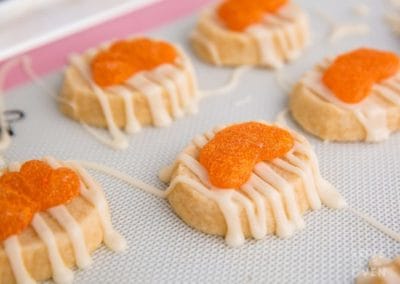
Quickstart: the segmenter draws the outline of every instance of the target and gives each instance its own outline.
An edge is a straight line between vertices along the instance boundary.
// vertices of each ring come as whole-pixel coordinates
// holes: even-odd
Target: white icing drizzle
[[[110,167],[100,164],[92,162],[79,160],[75,161],[68,162],[68,164],[72,163],[81,165],[86,168],[95,170],[114,177],[125,182],[130,185],[139,188],[144,191],[150,194],[154,195],[158,197],[166,197],[165,193],[157,188],[147,184],[139,180]]]
[[[11,236],[3,242],[4,248],[12,269],[14,275],[17,283],[22,284],[33,284],[37,282],[31,277],[24,264],[23,258],[22,256],[21,247],[17,236]]]
[[[76,106],[68,101],[60,97],[57,92],[56,92],[47,85],[33,69],[32,64],[31,58],[27,55],[23,55],[21,58],[22,66],[23,70],[32,81],[35,84],[42,89],[44,93],[45,93],[57,101],[70,106],[71,108],[75,110]]]
[[[331,27],[331,33],[329,39],[331,43],[335,42],[346,37],[358,35],[365,35],[369,33],[370,29],[368,25],[363,23],[339,23],[329,15],[324,12],[325,11],[317,10],[317,12],[321,18],[327,22]]]
[[[109,88],[109,90],[114,93],[118,94],[123,98],[125,106],[126,118],[126,120],[125,131],[129,134],[135,133],[140,131],[141,130],[141,126],[135,115],[134,105],[133,100],[133,94],[129,89],[122,86],[116,86]]]
[[[273,32],[271,30],[267,29],[261,24],[256,24],[258,25],[253,25],[247,28],[246,32],[255,39],[257,43],[259,48],[260,60],[262,64],[268,65],[274,68],[281,68],[283,65],[283,60],[279,57],[278,52],[274,44],[273,36]]]
[[[176,163],[172,163],[174,164],[168,165],[162,168],[159,172],[158,176],[161,181],[165,183],[168,183],[171,179],[173,172],[175,169]]]
[[[193,157],[184,153],[179,156],[178,160],[191,170],[198,178],[200,182],[181,176],[176,177],[172,180],[167,193],[179,182],[186,183],[218,204],[226,220],[228,226],[226,236],[226,240],[229,245],[236,246],[244,243],[244,237],[240,222],[238,203],[243,207],[250,225],[251,234],[255,238],[263,238],[267,233],[267,219],[272,217],[267,216],[262,196],[270,204],[276,226],[276,234],[281,237],[289,237],[297,230],[304,227],[304,221],[298,204],[293,186],[272,167],[270,163],[262,162],[257,164],[249,181],[238,190],[232,189],[221,190],[212,186],[209,181],[207,172],[199,162]],[[325,205],[340,208],[346,204],[340,195],[320,176],[314,156],[310,154],[309,144],[302,138],[296,135],[296,146],[282,159],[273,160],[273,165],[277,166],[288,172],[292,172],[301,178],[307,196],[312,209],[319,209],[321,200]],[[214,136],[214,131],[195,138],[191,147],[201,148],[210,139]],[[307,157],[309,165],[293,154],[298,153]],[[164,179],[169,175],[165,174]],[[168,169],[167,173],[172,171]]]
[[[241,78],[244,74],[252,69],[252,68],[253,67],[244,65],[236,68],[232,71],[231,75],[227,83],[221,87],[215,89],[207,90],[201,90],[200,92],[200,96],[204,98],[204,97],[215,96],[224,95],[234,90],[240,81]]]
[[[357,284],[371,284],[375,283],[394,284],[400,283],[400,257],[398,257],[393,260],[380,256],[373,256],[369,262],[369,271],[361,273],[357,278],[356,281]]]
[[[126,117],[125,130],[128,133],[134,133],[140,130],[141,126],[135,114],[133,95],[135,90],[144,94],[148,102],[153,120],[155,126],[162,127],[170,125],[172,120],[163,97],[165,91],[171,101],[172,115],[175,119],[182,116],[184,112],[193,113],[197,112],[197,94],[193,70],[184,55],[178,48],[183,66],[168,64],[162,65],[149,72],[141,72],[134,75],[121,85],[115,85],[105,90],[121,97],[124,101]],[[87,61],[81,56],[71,56],[71,62],[85,79],[99,100],[104,115],[106,120],[108,129],[111,135],[112,139],[108,139],[86,125],[83,126],[96,138],[101,142],[116,149],[122,149],[128,147],[128,142],[126,137],[116,124],[110,106],[106,93],[92,80],[92,76]],[[98,51],[94,49],[86,53],[92,57]]]
[[[353,36],[357,36],[368,35],[370,31],[370,27],[366,24],[362,23],[352,23],[348,24],[345,23],[341,24],[335,24],[332,29],[331,35],[330,36],[330,40],[331,42],[335,42],[347,37]]]
[[[71,167],[79,173],[84,182],[81,186],[81,194],[96,207],[102,221],[102,225],[105,232],[106,244],[114,249],[124,247],[125,243],[121,236],[112,229],[107,205],[105,201],[104,194],[81,166],[96,170],[114,177],[155,196],[165,199],[178,183],[186,184],[207,197],[217,202],[226,220],[228,229],[226,236],[227,243],[236,247],[245,241],[240,222],[238,203],[244,208],[250,225],[252,236],[256,238],[261,238],[269,233],[265,221],[273,217],[276,225],[276,234],[281,237],[290,237],[296,230],[304,228],[304,221],[295,200],[293,187],[282,177],[272,169],[270,164],[263,162],[257,164],[249,181],[238,190],[230,189],[221,190],[211,186],[206,171],[195,158],[183,152],[174,163],[160,171],[160,178],[166,182],[170,182],[169,187],[164,191],[109,167],[96,163],[84,161],[69,161],[61,164]],[[318,193],[318,199],[325,205],[331,208],[342,208],[347,206],[345,201],[332,185],[321,177],[316,156],[309,143],[301,136],[293,132],[296,142],[296,146],[289,154],[299,153],[309,160],[310,165],[298,163],[298,167],[307,174],[299,175],[305,187],[311,187],[312,194]],[[400,235],[372,218],[349,207],[348,210],[385,234],[400,242]],[[172,174],[179,162],[190,168],[200,181],[186,176],[176,176],[171,180]],[[192,147],[202,148],[214,136],[215,132],[211,131],[204,135],[200,135],[194,138]],[[264,197],[271,207],[273,216],[268,216],[259,197]],[[310,178],[310,171],[312,171],[314,186],[304,181],[304,178]],[[18,169],[18,164],[13,163],[9,168]],[[213,131],[219,131],[225,127],[220,125]]]
[[[64,205],[61,205],[48,209],[48,211],[53,218],[61,225],[68,235],[72,245],[74,252],[77,265],[80,268],[84,268],[89,266],[92,262],[89,252],[86,246],[84,236],[82,230],[80,226]],[[51,158],[46,158],[45,160],[51,167],[55,169],[61,166],[55,159]]]
[[[187,79],[190,84],[191,88],[190,89],[193,94],[195,98],[199,99],[198,86],[197,78],[195,74],[195,70],[190,58],[183,51],[182,46],[181,48],[178,44],[176,47],[180,55],[179,62],[187,71],[188,73]]]
[[[63,163],[58,161],[51,157],[47,157],[43,160],[53,168],[57,168],[65,165],[71,168],[79,174],[82,180],[80,190],[81,195],[86,199],[97,209],[103,230],[105,244],[114,251],[123,251],[126,247],[126,241],[118,232],[113,229],[111,222],[108,206],[101,188],[96,183],[86,172],[83,168],[73,162]],[[46,246],[54,280],[57,283],[72,283],[73,279],[73,273],[65,264],[59,251],[55,235],[40,214],[36,213],[33,218],[31,225],[39,237]],[[48,213],[57,221],[67,234],[71,242],[77,264],[79,268],[84,268],[91,264],[92,261],[80,226],[64,205],[61,205],[48,209]],[[10,236],[4,243],[6,253],[10,261],[17,283],[36,283],[32,278],[27,271],[22,258],[20,245],[16,236]],[[21,163],[14,162],[9,165],[9,171],[20,171]]]
[[[171,104],[172,113],[173,117],[178,118],[183,116],[183,111],[179,104],[178,90],[173,80],[172,80],[165,74],[175,70],[170,64],[166,64],[159,67],[152,72],[147,75],[151,80],[155,81],[155,83],[160,85],[167,91]],[[182,92],[182,100],[187,104],[187,99],[186,92]]]
[[[36,213],[33,218],[31,225],[40,238],[46,246],[52,270],[53,276],[54,281],[58,283],[73,283],[73,272],[67,267],[62,258],[58,248],[56,239],[54,234],[43,218],[40,215],[40,213]]]
[[[127,147],[128,143],[127,139],[115,123],[109,102],[107,97],[103,90],[98,86],[95,83],[91,78],[90,70],[83,58],[74,54],[71,58],[71,62],[77,69],[83,77],[86,80],[96,96],[102,108],[107,124],[108,129],[110,134],[112,138],[110,142],[104,139],[101,139],[101,142],[106,143],[112,147],[116,149],[123,149]],[[94,136],[98,138],[100,136]]]
[[[144,73],[139,73],[127,80],[127,84],[142,93],[145,94],[148,101],[154,125],[159,127],[163,127],[167,126],[171,124],[172,120],[164,103],[163,98],[163,91],[162,87],[158,84],[154,83],[146,77]]]
[[[65,264],[59,251],[55,235],[42,217],[41,217],[40,213],[36,213],[33,217],[31,224],[32,227],[45,245],[47,249],[48,256],[53,274],[53,278],[56,283],[72,283],[74,276],[72,271]],[[17,171],[21,168],[21,163],[13,163],[9,169],[11,171]],[[21,276],[16,276],[17,279]],[[24,263],[18,263],[21,265]]]
[[[85,243],[84,236],[79,224],[77,222],[69,212],[65,206],[61,205],[48,209],[48,211],[52,217],[56,220],[67,233],[72,245],[74,252],[77,265],[80,268],[85,268],[89,266],[92,262],[92,261]]]
[[[82,180],[80,190],[81,195],[96,208],[99,216],[104,235],[104,244],[112,250],[117,251],[121,251],[125,250],[127,246],[126,241],[123,236],[116,231],[112,226],[110,214],[107,201],[101,188],[81,166],[75,162],[71,161],[69,162],[63,162],[62,164],[75,170]]]
[[[274,215],[277,222],[277,234],[282,237],[287,237],[293,234],[296,228],[300,229],[304,227],[304,223],[293,193],[293,187],[281,177],[274,170],[268,170],[269,165],[265,163],[259,163],[256,167],[256,174],[253,174],[249,182],[242,187],[243,192],[247,193],[248,198],[237,190],[219,190],[211,186],[209,182],[207,173],[203,167],[192,157],[186,154],[181,154],[178,160],[186,165],[198,176],[202,183],[200,183],[192,179],[182,176],[173,179],[169,187],[165,192],[158,189],[106,166],[84,161],[74,161],[86,167],[97,170],[120,179],[153,195],[165,198],[178,182],[182,182],[191,185],[197,190],[216,201],[221,208],[229,226],[226,238],[228,243],[235,246],[243,243],[244,237],[241,233],[240,222],[237,215],[239,213],[235,202],[242,204],[246,211],[249,218],[252,234],[256,238],[263,238],[267,233],[266,219],[272,216],[266,216],[265,204],[261,201],[263,195],[269,201]],[[197,136],[194,141],[198,147],[202,147],[207,141],[213,137],[214,132],[210,132],[205,136]],[[165,181],[169,180],[176,165],[173,165],[160,172],[160,177]],[[340,201],[331,203],[340,207],[345,203]],[[341,200],[340,196],[337,194],[329,197]],[[302,152],[305,156],[309,153]],[[313,161],[313,156],[308,158]],[[288,210],[288,216],[284,210]]]
[[[350,212],[364,220],[364,221],[377,229],[393,239],[398,242],[400,242],[400,234],[392,230],[386,226],[382,224],[375,219],[360,211],[353,208],[347,208]]]
[[[355,104],[347,104],[339,100],[324,84],[322,80],[323,73],[330,61],[326,61],[324,64],[306,73],[301,82],[315,94],[327,101],[342,109],[351,111],[363,126],[367,134],[366,140],[372,142],[381,141],[387,139],[390,133],[387,121],[387,110],[382,103],[378,103],[377,100],[382,99],[395,106],[400,106],[400,83],[398,80],[398,74],[384,81],[374,85],[369,96],[359,103]]]
[[[198,100],[202,97],[207,96],[224,94],[231,91],[236,87],[240,77],[245,71],[249,70],[249,66],[243,66],[236,69],[232,74],[228,83],[222,87],[212,90],[207,90],[200,93],[197,89],[197,83],[193,67],[190,61],[182,51],[180,47],[176,46],[180,56],[177,65],[163,65],[155,69],[155,73],[149,72],[145,73],[145,80],[156,85],[151,79],[156,80],[161,80],[161,84],[166,84],[173,88],[169,82],[174,81],[177,92],[168,95],[175,106],[172,106],[172,113],[174,117],[181,117],[181,112],[196,113],[198,110]],[[106,100],[104,92],[97,86],[98,91],[102,92],[103,104],[101,104],[103,111],[108,118],[107,121],[111,121],[113,132],[116,137],[112,139],[105,137],[84,122],[80,120],[80,122],[87,131],[102,143],[116,149],[127,147],[127,140],[123,133],[116,127],[108,101]],[[134,106],[131,98],[133,94],[129,86],[119,85],[107,88],[108,91],[122,97],[125,105],[126,119],[125,131],[128,133],[134,133],[140,130],[141,126],[135,114]],[[42,81],[35,73],[31,66],[30,58],[25,56],[22,59],[24,69],[28,76],[41,88],[52,97],[61,103],[68,105],[76,112],[78,107],[73,103],[65,100],[61,98]],[[83,77],[89,80],[89,86],[95,84],[90,80],[91,75],[86,64],[88,63],[78,56],[71,56],[73,65],[74,59],[78,62],[81,69],[77,68],[80,72],[86,72]],[[168,124],[171,117],[166,118],[165,108],[162,115],[167,121],[167,123],[161,119],[160,124]],[[89,57],[94,55],[98,50],[92,49],[86,52]],[[158,105],[164,107],[159,101],[155,102],[153,97],[151,105]],[[183,72],[178,66],[184,69]],[[180,98],[175,98],[177,94]],[[153,111],[157,110],[156,106]],[[175,104],[179,101],[179,105]]]
[[[292,173],[298,176],[302,179],[304,185],[306,196],[311,207],[314,210],[320,209],[321,203],[316,186],[314,182],[313,174],[307,164],[303,161],[295,156],[291,153],[287,153],[285,157],[288,161],[279,158],[274,160],[273,164],[283,169],[288,172]],[[296,149],[296,144],[293,148]]]
[[[247,28],[245,32],[251,36],[257,43],[259,47],[260,63],[270,66],[274,68],[279,68],[283,66],[284,60],[289,61],[298,57],[302,48],[307,45],[309,40],[307,18],[305,14],[302,11],[292,4],[287,4],[274,14],[267,14],[263,22],[259,24],[255,24]],[[276,37],[278,45],[274,42]]]
[[[191,33],[190,38],[193,40],[195,40],[202,44],[204,48],[206,48],[211,56],[212,60],[212,61],[216,66],[220,66],[221,64],[221,59],[217,48],[213,42],[208,39],[208,38],[198,31],[196,30],[195,30]]]

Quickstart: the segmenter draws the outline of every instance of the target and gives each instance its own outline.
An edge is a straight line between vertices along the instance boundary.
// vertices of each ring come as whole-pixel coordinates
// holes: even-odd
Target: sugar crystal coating
[[[35,213],[39,211],[43,211],[55,206],[68,203],[75,197],[79,195],[80,184],[80,180],[77,174],[69,168],[61,167],[54,170],[47,163],[37,160],[32,160],[23,164],[19,172],[5,172],[0,178],[0,241],[6,240],[9,236],[21,233],[23,229],[29,225]]]
[[[286,4],[289,0],[225,0],[217,9],[217,13],[221,21],[231,30],[240,32],[245,30],[245,29],[253,24],[261,22],[264,16],[268,13],[275,13],[278,9]]]
[[[92,75],[95,82],[102,87],[106,87],[122,83],[138,72],[151,70],[162,64],[174,63],[178,55],[176,50],[171,44],[161,41],[157,41],[144,38],[139,38],[132,40],[123,40],[115,42],[106,50],[100,52],[92,59],[91,64]]]
[[[17,192],[10,186],[1,183],[0,188],[0,242],[4,241],[4,240],[13,235],[18,234],[24,230],[30,223],[32,219],[38,208],[37,204],[32,201],[24,195]]]
[[[346,103],[352,104],[359,103],[370,94],[373,84],[378,83],[394,75],[399,71],[400,65],[400,58],[394,53],[365,48],[360,48],[337,57],[331,65],[325,71],[322,78],[323,82],[332,92],[337,98]]]
[[[293,147],[294,143],[293,138],[289,132],[280,128],[256,122],[248,122],[228,127],[217,133],[201,150],[199,156],[199,161],[207,170],[211,184],[219,188],[239,188],[249,180],[253,169],[256,164],[261,161],[270,161],[286,154]]]

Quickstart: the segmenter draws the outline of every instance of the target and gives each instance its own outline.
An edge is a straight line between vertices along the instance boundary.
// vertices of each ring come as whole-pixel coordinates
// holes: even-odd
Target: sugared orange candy
[[[94,80],[99,86],[106,87],[113,85],[122,83],[132,76],[136,73],[143,71],[151,70],[162,64],[173,63],[177,57],[177,52],[175,48],[168,43],[161,41],[156,41],[144,38],[141,38],[128,41],[118,41],[113,44],[105,51],[99,52],[93,59],[91,63],[92,75]]]
[[[36,213],[38,208],[36,204],[24,195],[17,192],[12,188],[8,186],[1,186],[0,191],[0,242],[1,242],[11,236],[19,233],[30,224],[34,214]]]
[[[38,203],[41,211],[70,201],[71,199],[79,194],[79,188],[80,182],[78,177],[75,172],[67,168],[59,168],[54,170],[44,162],[36,160],[32,160],[23,164],[19,173],[22,177],[28,186],[28,190],[23,193],[33,200]]]
[[[225,26],[231,30],[240,32],[244,30],[253,24],[261,22],[266,13],[275,13],[278,9],[286,4],[289,0],[225,0],[217,9],[217,13],[219,17],[225,25]]]
[[[109,86],[115,84],[121,83],[125,81],[133,74],[139,70],[133,65],[126,61],[124,57],[123,57],[118,54],[111,53],[106,51],[102,51],[92,60],[92,75],[96,83],[101,86]]]
[[[354,104],[360,102],[370,94],[373,84],[378,83],[396,74],[400,68],[400,57],[394,53],[365,48],[361,48],[337,57],[333,63],[325,71],[322,79],[325,85],[332,91],[335,96],[345,103]]]
[[[238,188],[248,181],[254,167],[259,161],[270,161],[286,154],[294,146],[294,140],[290,133],[284,129],[255,122],[248,122],[228,127],[217,133],[214,138],[207,143],[201,150],[199,156],[200,163],[205,167],[208,172],[210,181],[214,186],[221,188]]]
[[[0,241],[14,234],[18,234],[30,223],[33,216],[36,212],[46,210],[55,206],[67,203],[79,194],[80,182],[79,178],[75,172],[67,168],[61,167],[54,170],[49,165],[44,162],[36,160],[32,160],[23,164],[19,172],[6,172],[0,178],[0,229]]]
[[[44,201],[40,202],[44,208],[49,208],[66,203],[70,201],[75,197],[79,195],[80,184],[80,180],[76,173],[68,168],[62,167],[52,171],[49,178],[49,184],[47,189],[47,195]]]

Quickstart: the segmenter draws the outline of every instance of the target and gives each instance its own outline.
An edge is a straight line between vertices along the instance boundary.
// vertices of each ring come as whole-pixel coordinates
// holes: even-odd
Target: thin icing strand
[[[62,163],[64,165],[73,169],[78,173],[82,180],[81,185],[81,195],[91,203],[96,209],[99,215],[104,235],[104,242],[110,249],[118,252],[126,250],[127,244],[125,238],[113,228],[107,201],[101,188],[81,166],[75,162],[71,161]]]
[[[21,249],[21,245],[20,244],[17,236],[11,236],[3,242],[5,252],[7,256],[9,261],[15,278],[17,283],[30,284],[35,284],[36,282],[31,276],[27,270],[23,260]]]
[[[132,177],[113,168],[100,164],[92,162],[79,160],[75,161],[69,161],[81,165],[86,168],[95,170],[116,178],[123,181],[132,186],[140,189],[150,194],[158,197],[165,198],[166,196],[165,192],[157,188],[147,184],[138,179]]]
[[[253,68],[250,66],[243,66],[235,68],[226,84],[218,88],[209,90],[202,90],[200,91],[201,97],[206,97],[213,96],[224,95],[234,90],[240,81],[241,77],[247,72],[251,70]]]

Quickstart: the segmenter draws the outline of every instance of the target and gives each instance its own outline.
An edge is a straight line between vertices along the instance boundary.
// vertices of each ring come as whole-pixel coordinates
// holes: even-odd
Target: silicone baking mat
[[[104,187],[111,207],[115,226],[126,236],[129,246],[125,253],[116,254],[103,247],[95,252],[93,265],[88,269],[76,273],[76,283],[158,283],[162,282],[299,283],[352,283],[355,276],[365,268],[369,257],[378,253],[392,258],[400,253],[400,244],[366,224],[346,210],[331,210],[326,208],[306,214],[306,228],[289,239],[283,240],[272,236],[260,241],[248,241],[240,248],[229,248],[222,238],[203,234],[190,228],[174,215],[167,202],[140,191],[112,178],[93,172],[93,174]],[[6,151],[7,160],[22,160],[51,154],[60,159],[83,159],[106,164],[161,188],[166,188],[156,177],[159,169],[173,161],[175,157],[195,135],[222,123],[259,119],[274,121],[277,114],[287,106],[287,95],[277,83],[276,74],[271,71],[256,69],[245,74],[234,91],[226,95],[204,99],[200,104],[200,111],[196,116],[184,117],[165,129],[147,128],[130,138],[130,147],[124,151],[114,151],[98,143],[78,124],[60,114],[54,101],[35,86],[30,84],[6,93],[6,104],[8,109],[20,109],[26,112],[26,119],[13,125],[15,135],[11,148]],[[351,206],[367,213],[394,230],[400,233],[400,133],[391,136],[389,140],[379,144],[347,143],[326,143],[307,135],[319,156],[322,174],[337,187]],[[313,43],[300,59],[279,71],[286,79],[294,81],[323,57],[363,45],[398,50],[400,42],[393,34],[383,20],[384,13],[392,7],[382,0],[363,1],[371,9],[367,17],[357,16],[352,9],[362,1],[303,0],[298,2],[309,12],[313,34]],[[179,43],[193,59],[201,89],[219,87],[230,76],[230,69],[212,67],[198,61],[187,44],[187,38],[195,23],[196,14],[155,30],[148,34]],[[370,35],[349,37],[336,43],[329,43],[330,24],[320,15],[322,11],[340,23],[350,22],[368,24],[371,29]],[[61,71],[44,78],[49,87],[59,90],[63,76]],[[290,122],[291,126],[301,131],[294,123]]]

